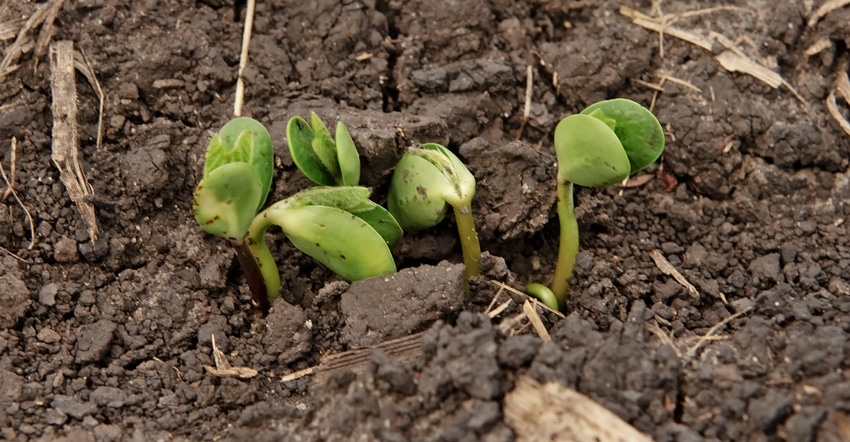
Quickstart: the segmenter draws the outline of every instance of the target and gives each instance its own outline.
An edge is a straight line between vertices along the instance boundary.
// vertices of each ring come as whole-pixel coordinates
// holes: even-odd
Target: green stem
[[[264,283],[265,289],[269,302],[276,300],[280,296],[281,288],[281,283],[279,271],[273,256],[265,241],[265,232],[271,225],[267,218],[269,208],[254,218],[246,237],[246,244],[258,268]]]
[[[247,241],[233,242],[234,247],[238,261],[248,283],[255,306],[256,310],[264,317],[268,314],[270,307],[268,292],[261,269],[254,257]]]
[[[550,288],[557,299],[560,307],[563,308],[569,292],[568,282],[572,275],[579,248],[579,236],[578,225],[574,210],[573,185],[570,181],[558,184],[558,203],[557,207],[560,224],[560,242],[557,263]]]
[[[455,219],[462,248],[466,279],[465,284],[465,293],[469,298],[469,278],[480,275],[480,269],[479,264],[481,253],[477,232],[475,227],[471,209],[471,205],[467,203],[454,208]]]

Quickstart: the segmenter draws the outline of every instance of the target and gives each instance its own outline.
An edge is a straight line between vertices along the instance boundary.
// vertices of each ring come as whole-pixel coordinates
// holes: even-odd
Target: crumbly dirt
[[[91,186],[102,237],[94,245],[50,158],[52,121],[49,61],[37,43],[41,26],[29,31],[14,69],[0,81],[0,161],[8,175],[13,164],[9,140],[16,136],[15,191],[33,218],[34,230],[13,195],[0,202],[0,439],[23,440],[340,440],[524,440],[503,414],[504,399],[521,375],[574,388],[655,440],[850,441],[850,236],[847,231],[850,194],[850,137],[827,112],[826,99],[850,62],[850,7],[839,8],[812,20],[823,1],[789,2],[745,1],[674,20],[672,26],[706,36],[710,30],[729,38],[743,54],[780,74],[788,84],[774,88],[744,73],[728,72],[714,58],[726,49],[718,42],[710,50],[640,27],[619,12],[622,5],[652,15],[719,7],[723,2],[447,0],[259,1],[247,70],[244,112],[267,124],[275,142],[277,165],[272,197],[278,200],[310,184],[295,168],[284,143],[287,118],[317,110],[326,121],[345,121],[363,155],[364,181],[382,203],[393,164],[406,148],[427,141],[443,143],[466,159],[479,184],[473,210],[486,254],[470,300],[463,299],[459,248],[452,221],[407,237],[394,250],[401,271],[397,276],[346,284],[278,236],[271,241],[282,274],[284,296],[265,319],[254,318],[245,282],[226,243],[205,235],[193,220],[190,203],[209,136],[231,116],[242,31],[243,3],[226,0],[121,2],[113,0],[65,1],[54,22],[53,40],[71,40],[90,62],[106,94],[103,147],[96,149],[98,98],[83,75],[77,75],[80,161]],[[540,311],[552,340],[545,342],[516,319],[523,297],[503,289],[549,278],[557,250],[552,133],[557,120],[599,99],[628,97],[653,108],[667,132],[667,149],[659,164],[622,187],[578,190],[576,198],[582,238],[566,319]],[[5,55],[40,2],[0,2],[0,43]],[[232,366],[258,370],[252,378],[217,377],[203,368],[213,364],[212,336]],[[328,357],[364,346],[377,346],[359,365],[318,374]],[[424,332],[406,358],[380,343]],[[694,286],[690,290],[655,264],[661,256]],[[528,65],[533,73],[530,113],[522,125]],[[492,318],[484,314],[493,300],[512,305]],[[848,116],[850,108],[839,98],[839,111]]]

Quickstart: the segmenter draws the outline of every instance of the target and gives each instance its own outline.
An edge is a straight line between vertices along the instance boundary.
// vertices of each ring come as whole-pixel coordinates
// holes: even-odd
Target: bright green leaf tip
[[[664,150],[665,140],[663,129],[656,117],[645,107],[629,99],[618,98],[597,102],[587,107],[580,113],[595,117],[608,123],[613,122],[613,129],[627,154],[630,164],[630,173],[635,173],[645,168],[657,160]]]
[[[291,117],[287,125],[287,140],[290,153],[296,165],[302,173],[315,183],[324,186],[356,186],[360,178],[360,158],[353,140],[345,125],[341,122],[337,122],[335,138],[331,138],[330,134],[325,125],[315,112],[311,112],[310,123],[298,116]]]

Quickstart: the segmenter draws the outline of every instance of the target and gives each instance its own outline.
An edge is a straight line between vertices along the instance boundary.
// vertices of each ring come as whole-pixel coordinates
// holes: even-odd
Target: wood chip
[[[515,432],[518,442],[556,441],[587,442],[651,442],[651,438],[633,427],[613,413],[588,397],[558,383],[541,384],[529,377],[523,375],[517,381],[513,390],[507,394],[504,400],[504,414],[506,422]]]
[[[676,281],[687,289],[691,297],[695,298],[699,297],[699,293],[694,285],[689,282],[663,255],[661,251],[656,249],[649,252],[649,254],[660,271],[665,274],[673,277]]]
[[[94,206],[90,201],[93,191],[84,174],[78,160],[78,142],[76,92],[73,43],[69,41],[57,41],[50,46],[51,87],[53,96],[52,112],[53,116],[52,147],[52,160],[60,172],[60,178],[78,210],[83,221],[87,227],[92,243],[98,242],[99,232]]]
[[[156,89],[182,88],[185,84],[185,81],[178,79],[158,79],[153,82],[152,86]]]
[[[257,376],[258,372],[257,370],[247,367],[234,367],[230,365],[222,351],[217,346],[215,340],[215,336],[211,335],[212,346],[215,366],[204,365],[204,368],[210,373],[215,376],[222,377],[233,377],[243,379],[249,379]]]
[[[355,56],[354,59],[359,62],[368,60],[374,57],[374,54],[369,52],[364,52]]]

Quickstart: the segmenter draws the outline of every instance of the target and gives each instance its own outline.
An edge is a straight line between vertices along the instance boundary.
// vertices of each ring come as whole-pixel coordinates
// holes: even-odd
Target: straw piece
[[[50,45],[50,75],[53,103],[52,160],[60,172],[60,178],[73,201],[76,205],[83,221],[87,226],[92,243],[96,243],[99,235],[94,205],[90,202],[93,191],[84,174],[78,160],[78,140],[76,94],[73,41],[58,41]]]

